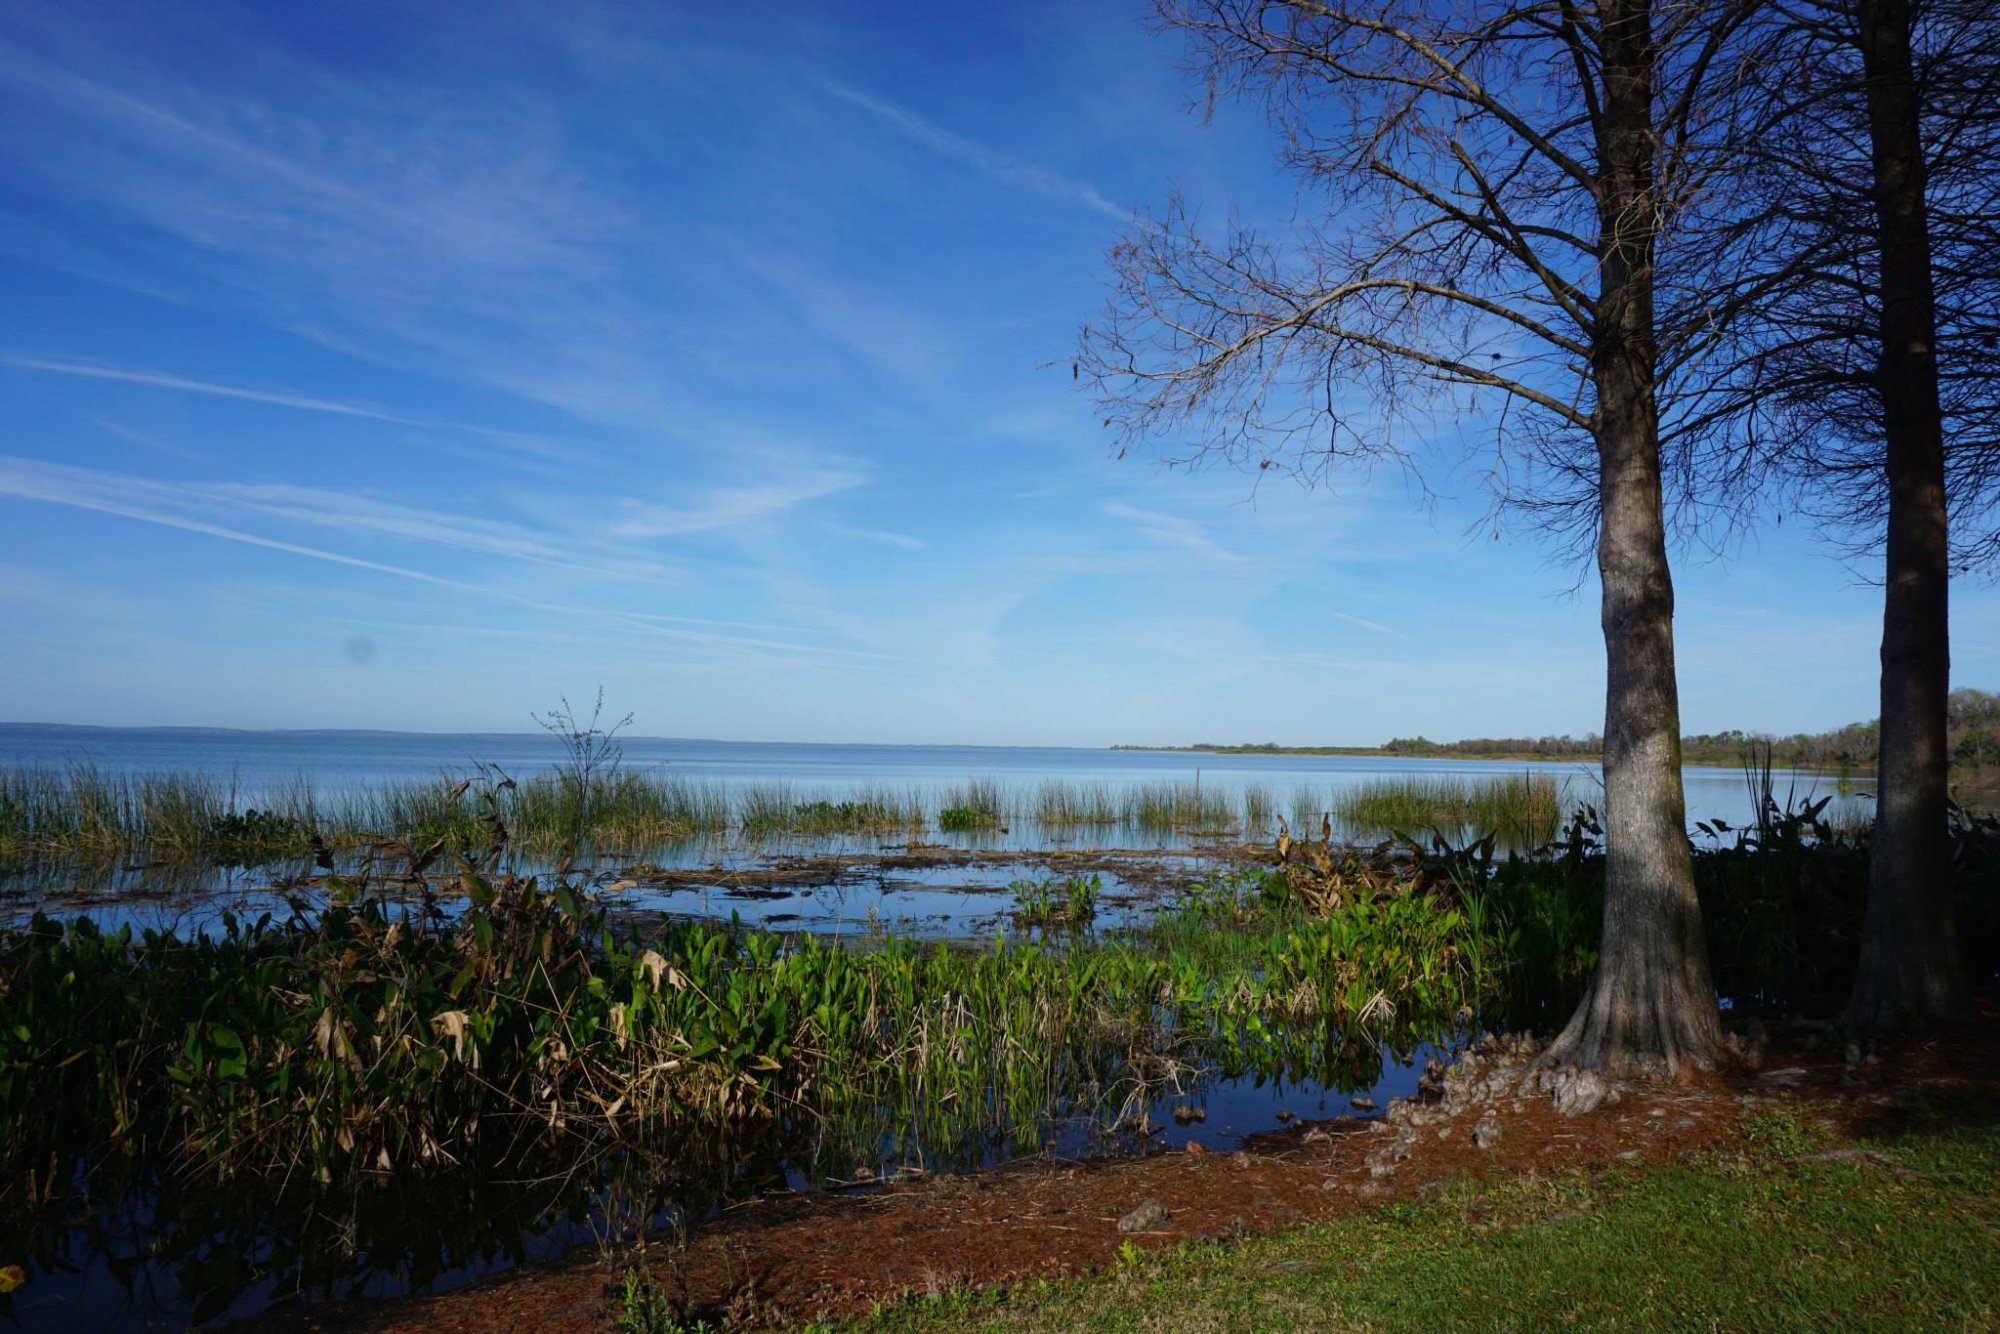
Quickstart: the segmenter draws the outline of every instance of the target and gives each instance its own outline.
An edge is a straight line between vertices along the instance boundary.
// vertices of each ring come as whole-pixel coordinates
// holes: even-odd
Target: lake
[[[1322,797],[1370,780],[1423,775],[1499,776],[1531,770],[1560,778],[1569,804],[1601,804],[1601,770],[1598,764],[1435,759],[1389,756],[1254,755],[1053,747],[772,743],[633,737],[624,739],[625,766],[738,790],[771,782],[789,784],[799,796],[836,799],[859,790],[890,788],[936,793],[969,780],[991,779],[1006,789],[1026,792],[1049,781],[1102,785],[1116,792],[1164,782],[1201,782],[1235,803],[1253,786],[1273,793],[1279,810],[1294,810],[1293,795],[1303,790]],[[305,777],[322,793],[468,771],[476,761],[491,764],[519,779],[546,770],[561,757],[557,739],[542,733],[403,733],[352,731],[247,731],[170,728],[109,728],[0,724],[0,766],[62,766],[79,761],[122,774],[190,770],[232,779],[244,805]],[[1751,792],[1740,769],[1690,766],[1684,772],[1690,821],[1721,818],[1736,826],[1755,818]],[[1779,771],[1775,776],[1778,794],[1824,795],[1834,790],[1827,775]],[[1838,794],[1829,814],[1868,810],[1866,797]]]

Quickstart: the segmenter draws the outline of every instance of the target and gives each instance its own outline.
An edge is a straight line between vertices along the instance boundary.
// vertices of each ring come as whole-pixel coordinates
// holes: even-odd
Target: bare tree
[[[1474,0],[1165,0],[1164,25],[1187,35],[1211,96],[1248,93],[1264,99],[1314,218],[1274,237],[1234,225],[1212,240],[1179,200],[1114,250],[1115,292],[1104,321],[1083,331],[1080,360],[1115,426],[1130,440],[1181,442],[1178,459],[1219,458],[1317,480],[1342,465],[1420,461],[1424,434],[1472,412],[1492,428],[1495,492],[1540,512],[1549,526],[1594,537],[1608,673],[1604,736],[1608,883],[1601,960],[1586,999],[1551,1049],[1551,1060],[1605,1070],[1667,1070],[1713,1060],[1720,1033],[1686,836],[1667,542],[1670,513],[1695,520],[1706,490],[1683,480],[1729,472],[1739,451],[1732,416],[1681,392],[1721,345],[1733,311],[1755,300],[1772,275],[1742,281],[1684,237],[1700,234],[1748,123],[1748,0]]]
[[[1751,417],[1775,411],[1783,444],[1772,456],[1802,482],[1801,502],[1855,554],[1880,552],[1884,574],[1878,805],[1860,969],[1842,1024],[1857,1034],[1962,1014],[1969,1003],[1948,888],[1949,573],[1991,560],[2000,546],[1990,504],[2000,485],[2000,135],[2000,16],[1987,0],[1773,0],[1758,17],[1772,37],[1760,75],[1769,95],[1766,126],[1745,158],[1743,199],[1760,199],[1723,228],[1746,265],[1788,256],[1789,280],[1760,311],[1735,323],[1736,372],[1716,379],[1717,399],[1735,398]]]

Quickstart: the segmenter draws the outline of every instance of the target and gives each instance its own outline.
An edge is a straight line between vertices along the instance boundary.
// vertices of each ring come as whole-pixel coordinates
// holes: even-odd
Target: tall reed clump
[[[1246,837],[1259,838],[1269,833],[1273,828],[1278,811],[1273,793],[1265,786],[1252,784],[1243,789],[1243,826]]]
[[[1429,830],[1489,833],[1516,847],[1538,847],[1554,838],[1561,821],[1562,785],[1554,776],[1541,773],[1524,773],[1489,779],[1468,779],[1456,776],[1414,776],[1374,780],[1334,793],[1332,817],[1351,831],[1364,834],[1419,833]]]
[[[941,794],[938,815],[938,828],[950,832],[969,832],[997,828],[1007,823],[1010,812],[1006,795],[996,779],[984,778],[969,780],[949,787]]]
[[[1112,826],[1120,821],[1120,809],[1116,796],[1108,785],[1101,783],[1073,783],[1061,780],[1043,782],[1036,790],[1033,806],[1034,817],[1042,827],[1057,829],[1091,826]]]
[[[550,850],[579,840],[594,845],[649,845],[726,832],[730,824],[729,794],[718,784],[623,769],[591,776],[586,789],[570,775],[539,775],[518,783],[502,803],[503,816],[518,839],[532,850]]]
[[[164,857],[278,855],[304,852],[309,840],[309,829],[282,810],[242,808],[231,780],[203,773],[182,772],[116,773],[78,762],[64,768],[31,767],[0,770],[0,853],[109,856],[144,850]]]
[[[800,795],[791,785],[782,782],[757,784],[742,789],[738,795],[737,822],[743,835],[752,839],[794,836],[825,836],[868,833],[885,834],[921,830],[926,823],[924,804],[919,794],[897,792],[887,788],[863,788],[838,800]]]
[[[1217,831],[1229,826],[1235,813],[1231,802],[1212,785],[1206,789],[1197,781],[1137,784],[1123,793],[1122,822],[1135,828],[1156,832],[1199,830]]]

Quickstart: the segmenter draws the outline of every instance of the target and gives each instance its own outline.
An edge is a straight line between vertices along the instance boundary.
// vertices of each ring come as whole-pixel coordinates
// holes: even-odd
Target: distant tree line
[[[1871,771],[1879,759],[1880,723],[1871,719],[1816,733],[1798,733],[1782,736],[1738,729],[1682,737],[1683,762],[1706,765],[1733,765],[1769,745],[1771,764],[1781,768]],[[1383,753],[1405,756],[1451,758],[1516,758],[1597,760],[1603,753],[1603,736],[1594,733],[1581,736],[1481,737],[1440,742],[1422,736],[1393,738],[1376,749]],[[1954,691],[1948,697],[1946,740],[1953,774],[1962,781],[2000,775],[2000,693],[1967,688]],[[1200,743],[1194,749],[1276,753],[1303,748],[1268,742],[1233,746]]]

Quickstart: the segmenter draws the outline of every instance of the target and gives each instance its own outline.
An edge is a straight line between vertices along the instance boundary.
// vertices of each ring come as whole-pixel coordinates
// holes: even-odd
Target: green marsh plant
[[[1015,904],[1014,917],[1021,925],[1048,929],[1074,929],[1089,925],[1095,918],[1102,887],[1100,875],[1091,874],[1039,880],[1016,880],[1009,887]]]

